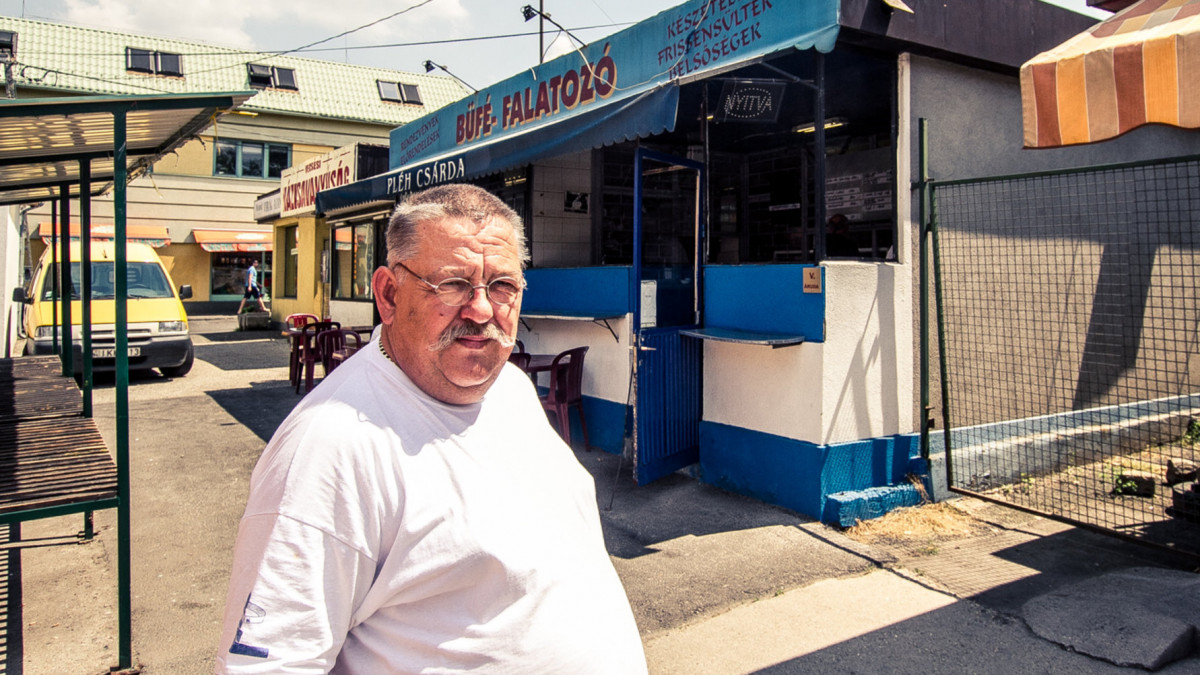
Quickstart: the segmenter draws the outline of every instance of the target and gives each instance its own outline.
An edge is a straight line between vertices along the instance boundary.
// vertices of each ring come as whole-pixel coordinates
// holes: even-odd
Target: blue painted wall
[[[587,441],[590,448],[603,450],[612,454],[620,454],[623,450],[625,437],[631,435],[632,410],[624,404],[588,396],[583,396],[584,415],[587,422]],[[573,448],[582,449],[584,436],[577,408],[569,410]],[[545,387],[540,387],[541,392],[545,392]]]
[[[813,265],[736,265],[731,266],[705,266],[704,271],[704,327],[732,329],[749,332],[803,335],[807,341],[824,342],[825,293],[803,293],[803,271]]]
[[[624,440],[632,413],[625,404],[592,397],[585,397],[583,405],[588,425],[588,438],[590,446],[614,454],[620,454],[624,446]],[[572,434],[582,438],[581,431],[576,432],[577,426],[573,426]],[[578,425],[577,415],[572,415],[573,425]]]
[[[909,473],[910,459],[920,454],[917,439],[914,435],[901,435],[829,445],[820,445],[712,422],[702,422],[700,444],[701,480],[723,489],[784,507],[818,519],[824,519],[826,498],[833,493],[902,484]]]
[[[626,314],[631,311],[630,292],[632,268],[627,266],[606,266],[600,267],[565,268],[533,268],[525,271],[525,277],[528,285],[522,303],[522,311],[530,313],[552,311],[568,311],[599,316],[613,316]]]

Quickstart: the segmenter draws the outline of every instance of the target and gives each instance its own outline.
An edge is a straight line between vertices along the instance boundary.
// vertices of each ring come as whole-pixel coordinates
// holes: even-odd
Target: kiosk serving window
[[[895,149],[893,121],[897,70],[894,56],[846,45],[824,58],[825,101],[822,124],[816,124],[814,82],[818,65],[811,52],[794,53],[682,86],[676,127],[671,132],[596,149],[593,163],[595,236],[594,257],[606,265],[630,265],[633,252],[633,155],[637,146],[703,163],[707,183],[703,203],[706,232],[702,253],[707,264],[811,264],[827,258],[873,261],[888,260],[895,237]],[[656,223],[652,209],[656,177],[644,176],[652,202],[641,206],[647,227],[644,256],[666,260],[672,255],[671,237],[678,237],[669,223]],[[758,91],[756,100],[769,115],[731,114],[730,105],[748,98],[731,98],[733,92]],[[835,227],[827,223],[837,213],[847,222]],[[818,249],[822,231],[826,233],[824,256]],[[818,143],[818,127],[824,139],[823,147]]]

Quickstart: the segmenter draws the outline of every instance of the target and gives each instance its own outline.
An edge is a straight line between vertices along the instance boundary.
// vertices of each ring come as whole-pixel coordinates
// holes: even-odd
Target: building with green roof
[[[317,60],[286,54],[242,50],[205,43],[0,16],[0,55],[11,54],[11,68],[5,68],[5,88],[10,97],[27,98],[92,95],[257,91],[242,107],[213,120],[213,124],[130,183],[128,194],[129,235],[155,244],[177,283],[194,287],[192,309],[219,310],[241,299],[242,274],[251,257],[261,259],[268,291],[298,305],[318,307],[328,301],[318,269],[290,269],[288,281],[272,279],[272,251],[281,249],[284,231],[292,238],[288,245],[319,249],[327,243],[328,233],[314,216],[271,223],[254,209],[256,197],[277,190],[285,170],[314,162],[336,149],[356,145],[379,150],[386,148],[390,131],[466,95],[470,90],[451,77]],[[42,204],[14,210],[8,228],[28,236],[22,254],[24,265],[37,260],[51,227],[52,205]],[[101,198],[93,201],[92,218],[95,233],[112,223],[111,199]],[[78,204],[69,205],[72,222],[77,222]]]

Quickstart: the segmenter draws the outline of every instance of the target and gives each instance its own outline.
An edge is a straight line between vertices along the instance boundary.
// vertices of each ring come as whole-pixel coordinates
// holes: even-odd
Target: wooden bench
[[[82,417],[81,394],[73,378],[61,376],[61,366],[56,356],[0,359],[0,525],[76,513],[85,513],[84,537],[91,537],[91,511],[115,507],[119,504],[116,466],[93,419]]]
[[[119,504],[116,467],[93,420],[89,418],[40,419],[0,424],[0,523],[10,523],[114,507]]]

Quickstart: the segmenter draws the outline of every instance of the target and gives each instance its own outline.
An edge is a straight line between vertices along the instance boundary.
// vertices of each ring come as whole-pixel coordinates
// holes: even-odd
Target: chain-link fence
[[[1200,157],[1166,162],[933,184],[931,194],[943,299],[940,319],[944,321],[951,488],[1200,555],[1200,490],[1195,472],[1200,459],[1200,345]]]

